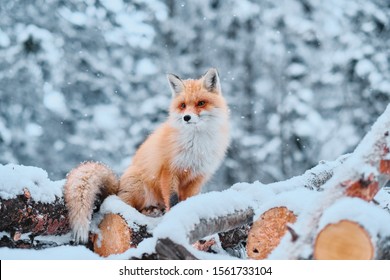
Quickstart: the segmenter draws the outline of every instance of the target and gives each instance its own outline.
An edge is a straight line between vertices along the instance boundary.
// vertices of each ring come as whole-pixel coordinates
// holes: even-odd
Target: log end
[[[296,217],[293,212],[289,210],[285,207],[276,207],[270,209],[261,215],[257,221],[253,223],[248,235],[247,248],[247,254],[250,259],[264,259],[279,245],[280,241],[285,234],[288,230],[287,225],[296,221]]]
[[[316,239],[314,247],[314,258],[318,260],[368,260],[373,258],[374,254],[374,248],[370,237],[366,230],[361,226],[358,223],[346,220],[343,220],[337,223],[327,225],[319,234]]]
[[[96,233],[93,238],[93,247],[94,251],[101,256],[106,257],[112,254],[119,254],[124,252],[131,247],[131,230],[125,221],[119,214],[109,214],[105,215],[102,221],[99,226],[100,232],[100,237]]]

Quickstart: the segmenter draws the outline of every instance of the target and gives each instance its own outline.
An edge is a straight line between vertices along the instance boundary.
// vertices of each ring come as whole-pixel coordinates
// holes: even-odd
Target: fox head
[[[220,120],[225,121],[228,114],[228,109],[225,100],[222,95],[219,76],[217,70],[214,68],[210,68],[200,79],[192,80],[194,79],[183,80],[173,74],[168,74],[167,76],[172,92],[172,101],[170,109],[170,117],[175,126],[186,127],[201,127],[210,124],[210,122]]]

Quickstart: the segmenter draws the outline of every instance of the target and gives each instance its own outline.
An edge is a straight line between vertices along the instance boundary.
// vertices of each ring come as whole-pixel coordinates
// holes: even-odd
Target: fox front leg
[[[160,184],[163,199],[166,209],[166,211],[169,211],[172,206],[176,205],[179,201],[179,196],[178,192],[179,182],[177,176],[171,174],[173,173],[165,170],[162,172]]]

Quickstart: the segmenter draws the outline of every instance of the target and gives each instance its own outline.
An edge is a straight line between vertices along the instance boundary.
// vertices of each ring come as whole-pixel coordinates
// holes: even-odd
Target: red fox
[[[125,202],[138,210],[153,206],[168,210],[177,203],[199,193],[203,184],[209,179],[219,166],[224,157],[229,144],[229,110],[221,91],[220,80],[216,69],[211,68],[198,80],[183,80],[172,74],[167,75],[172,93],[172,100],[167,121],[155,130],[145,141],[136,152],[130,165],[118,182],[114,173],[107,167],[101,163],[87,162],[80,165],[68,174],[63,195],[69,212],[69,218],[75,241],[84,243],[88,241],[89,226],[95,201],[100,195],[102,199],[111,194],[116,194]]]

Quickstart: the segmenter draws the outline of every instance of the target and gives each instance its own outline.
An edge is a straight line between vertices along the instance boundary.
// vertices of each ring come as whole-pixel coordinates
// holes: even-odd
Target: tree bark
[[[228,231],[242,226],[251,223],[253,219],[254,213],[253,208],[246,208],[248,209],[238,211],[233,214],[229,214],[226,216],[214,217],[210,217],[210,219],[201,219],[199,223],[195,226],[193,230],[188,233],[188,239],[191,244],[205,237],[216,233]]]
[[[53,203],[43,203],[32,199],[29,192],[26,188],[23,195],[19,195],[15,198],[11,199],[2,199],[0,196],[0,232],[4,231],[10,233],[15,242],[19,236],[24,233],[31,233],[32,237],[39,235],[61,235],[69,232],[70,228],[67,215],[67,210],[65,206],[63,198],[57,197]]]

